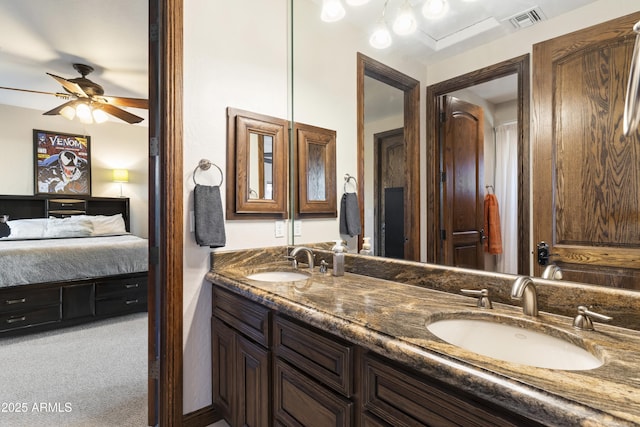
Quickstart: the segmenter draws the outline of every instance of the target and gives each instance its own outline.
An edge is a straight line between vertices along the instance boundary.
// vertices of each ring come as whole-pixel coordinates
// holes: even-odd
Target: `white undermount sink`
[[[245,276],[249,279],[258,281],[269,282],[291,282],[307,280],[310,276],[307,274],[300,272],[284,270],[285,271],[268,271],[255,273]]]
[[[545,368],[563,370],[588,370],[597,368],[603,364],[601,360],[586,350],[570,342],[539,332],[507,324],[475,319],[445,319],[428,324],[427,329],[441,339],[449,343],[473,352],[489,357],[513,363]]]

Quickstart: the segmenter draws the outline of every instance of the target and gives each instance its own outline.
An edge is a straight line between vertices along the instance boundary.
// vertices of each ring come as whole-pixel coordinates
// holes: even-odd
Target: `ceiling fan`
[[[56,93],[5,87],[0,87],[2,89],[53,95],[60,98],[70,100],[43,114],[44,115],[61,115],[72,120],[76,113],[80,120],[86,123],[106,121],[108,114],[132,124],[141,122],[143,118],[135,115],[119,107],[130,107],[144,109],[148,109],[148,99],[105,96],[103,87],[85,77],[94,71],[93,67],[84,64],[74,63],[73,67],[82,77],[67,79],[50,73],[46,73],[60,83],[65,91]]]

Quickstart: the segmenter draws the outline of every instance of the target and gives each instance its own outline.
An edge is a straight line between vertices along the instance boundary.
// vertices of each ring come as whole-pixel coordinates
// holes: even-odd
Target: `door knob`
[[[542,241],[537,244],[537,258],[539,266],[546,266],[548,263],[550,257],[558,254],[548,252],[550,251],[549,245],[546,242]]]

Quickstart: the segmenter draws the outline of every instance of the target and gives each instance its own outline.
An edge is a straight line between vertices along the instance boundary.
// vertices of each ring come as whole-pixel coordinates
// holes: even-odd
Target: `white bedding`
[[[67,280],[91,278],[148,271],[148,240],[132,235],[33,240],[0,241],[0,287]]]

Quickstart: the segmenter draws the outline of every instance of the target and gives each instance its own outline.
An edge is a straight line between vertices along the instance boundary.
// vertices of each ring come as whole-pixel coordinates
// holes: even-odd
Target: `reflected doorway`
[[[394,237],[403,248],[401,254],[404,259],[419,261],[420,257],[420,220],[419,163],[419,83],[420,82],[358,52],[357,90],[358,142],[358,201],[360,209],[360,216],[365,235],[375,238],[369,234],[380,234],[380,221],[375,222],[374,215],[377,219],[382,216],[374,201],[374,177],[377,169],[374,165],[374,134],[400,128],[403,132],[402,157],[401,167],[404,178],[404,185],[400,195],[397,190],[391,197],[402,198],[390,205],[398,207],[387,215],[403,219],[401,228],[393,233]],[[395,93],[392,97],[397,107],[393,119],[385,120],[377,130],[370,130],[368,136],[364,128],[369,120],[365,112],[368,98],[379,99],[365,88],[373,84]],[[391,102],[383,96],[383,100],[373,102],[380,106]],[[362,246],[362,234],[358,241],[358,251]],[[376,254],[380,253],[380,245],[378,236],[378,248]],[[378,195],[378,200],[385,196]]]
[[[515,216],[517,234],[516,238],[517,274],[526,274],[530,271],[529,234],[529,196],[530,192],[529,175],[529,54],[522,56],[432,85],[427,88],[427,144],[426,148],[428,165],[427,180],[427,197],[428,203],[426,240],[427,244],[427,262],[442,263],[444,258],[442,239],[443,208],[441,196],[442,184],[442,152],[439,140],[440,134],[440,126],[441,98],[446,95],[460,96],[459,91],[467,89],[505,77],[514,76],[517,81],[516,112],[516,138],[517,142],[516,169],[517,184]],[[489,269],[495,270],[495,266]]]
[[[404,128],[398,128],[373,135],[374,160],[373,162],[374,176],[373,191],[374,215],[372,227],[374,231],[374,255],[400,259],[404,259],[404,202],[405,181],[404,166],[405,162],[404,155]],[[368,121],[367,108],[365,108],[365,123]],[[366,94],[365,103],[369,105]]]

